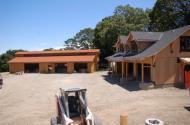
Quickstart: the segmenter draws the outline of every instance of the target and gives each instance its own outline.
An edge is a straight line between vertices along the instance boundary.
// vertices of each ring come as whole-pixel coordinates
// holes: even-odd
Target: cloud
[[[37,46],[35,46],[27,50],[32,51],[41,51],[45,49],[52,48],[57,50],[66,48],[62,45],[62,42],[60,46],[60,44],[54,45],[52,46],[45,42],[44,42],[42,43],[41,43]]]

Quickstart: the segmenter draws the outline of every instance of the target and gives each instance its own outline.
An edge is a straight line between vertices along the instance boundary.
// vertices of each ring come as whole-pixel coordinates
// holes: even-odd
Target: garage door
[[[67,73],[67,64],[65,63],[57,63],[59,64],[55,64],[55,73]]]
[[[39,64],[37,63],[32,63],[28,64],[24,64],[24,69],[25,73],[38,73],[39,71]]]
[[[87,63],[76,63],[75,62],[74,67],[75,72],[82,73],[86,73],[87,71]]]

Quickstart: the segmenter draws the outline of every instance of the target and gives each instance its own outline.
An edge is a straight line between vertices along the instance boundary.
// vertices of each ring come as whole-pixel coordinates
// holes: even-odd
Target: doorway
[[[28,64],[24,64],[24,72],[27,73],[38,73],[39,71],[39,64],[37,63],[32,63]]]
[[[75,72],[80,73],[87,73],[87,63],[76,63],[75,62],[74,67]]]
[[[135,64],[131,63],[128,63],[128,74],[129,78],[128,76],[129,80],[133,80],[134,78],[133,74],[134,72],[133,65]]]
[[[55,73],[67,73],[67,64],[65,63],[59,63],[55,64]]]
[[[142,77],[142,65],[143,64],[139,63],[137,65],[137,80],[140,81],[141,81]]]
[[[144,64],[144,81],[146,82],[150,82],[151,80],[151,65],[149,64]]]
[[[122,62],[116,62],[117,68],[117,73],[118,75],[122,75]]]

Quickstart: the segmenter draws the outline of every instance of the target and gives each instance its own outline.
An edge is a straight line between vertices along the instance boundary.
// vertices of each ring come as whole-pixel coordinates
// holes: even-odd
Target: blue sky
[[[119,5],[124,5],[129,4],[134,7],[147,8],[152,8],[156,0],[0,0],[0,53],[2,53],[9,49],[39,50],[52,47],[55,48],[59,48],[63,46],[65,40],[75,35],[79,31],[84,28],[90,27],[94,28],[99,21],[104,17],[112,15],[115,7]]]

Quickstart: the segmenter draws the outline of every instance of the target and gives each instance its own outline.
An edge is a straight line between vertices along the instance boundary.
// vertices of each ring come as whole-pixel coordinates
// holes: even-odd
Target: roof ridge
[[[186,26],[181,27],[169,30],[163,32],[163,33],[167,32],[171,32],[182,29],[188,27],[190,28],[190,25],[186,25]]]
[[[87,52],[87,53],[90,52],[100,52],[100,49],[86,49],[84,50],[58,50],[44,51],[32,51],[18,52],[15,54],[38,54],[51,53],[56,53],[56,52],[60,53],[64,52],[62,53],[71,53],[84,52],[84,53]]]
[[[162,33],[164,32],[159,32],[147,31],[131,31],[129,32],[133,32],[144,33]]]

